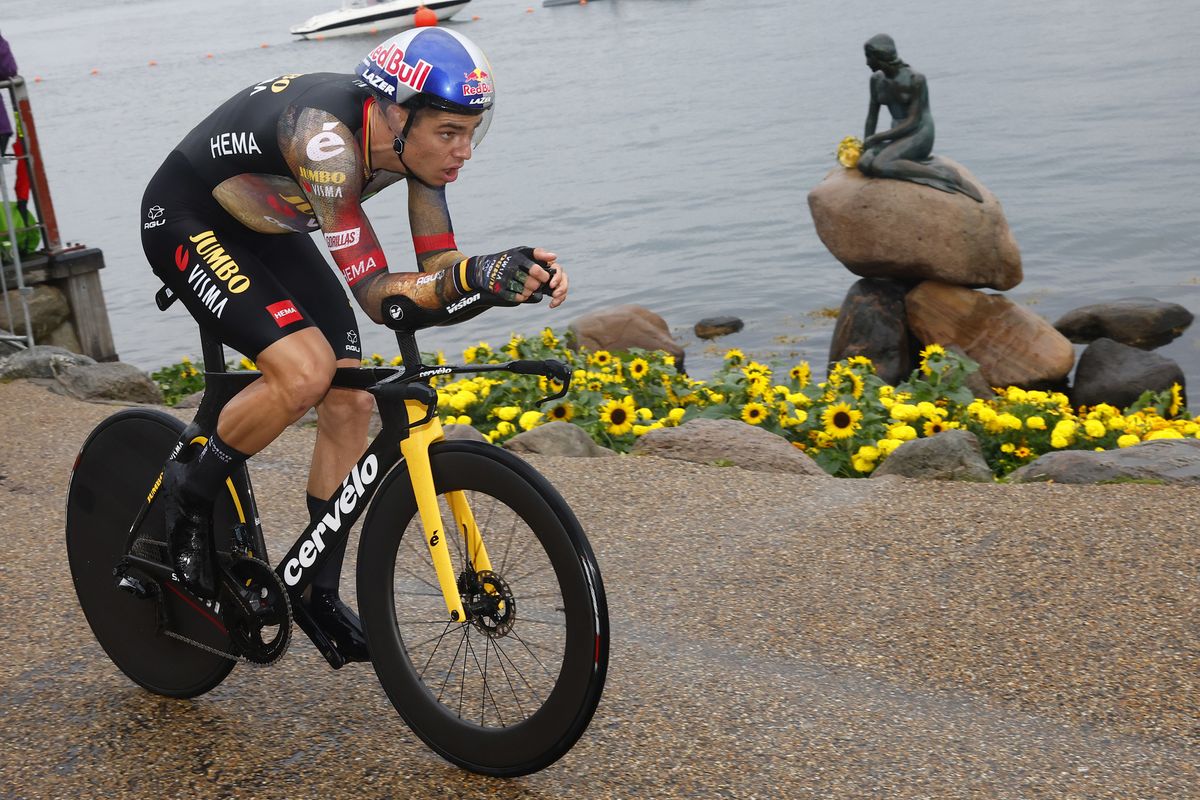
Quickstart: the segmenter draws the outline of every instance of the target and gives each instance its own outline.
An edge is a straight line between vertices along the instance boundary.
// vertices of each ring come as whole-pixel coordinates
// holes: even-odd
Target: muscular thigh
[[[297,304],[307,312],[314,325],[320,328],[333,349],[337,359],[361,360],[361,348],[357,323],[350,298],[336,274],[310,236],[302,233],[280,236],[259,235],[251,244],[259,257],[281,284],[287,288]]]

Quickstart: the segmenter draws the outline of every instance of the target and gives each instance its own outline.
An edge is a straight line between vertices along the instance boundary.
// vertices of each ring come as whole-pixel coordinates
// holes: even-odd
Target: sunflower
[[[606,350],[598,350],[593,353],[589,359],[593,365],[600,367],[608,366],[612,360],[612,356],[610,352]]]
[[[1013,454],[1015,458],[1023,460],[1028,459],[1032,455],[1032,451],[1027,446],[1022,446],[1015,449]]]
[[[822,422],[824,426],[824,432],[832,438],[839,439],[853,436],[859,425],[862,415],[860,411],[853,409],[846,403],[840,403],[829,406],[822,414]]]
[[[724,360],[733,366],[740,365],[745,359],[744,353],[738,349],[734,348],[727,351],[724,356]]]
[[[769,413],[767,407],[761,403],[755,402],[749,402],[743,408],[741,414],[741,419],[745,422],[754,425],[762,424],[767,418]]]
[[[559,341],[551,328],[548,327],[542,330],[541,337],[544,347],[552,349],[559,346]]]
[[[860,366],[866,369],[873,375],[876,371],[875,366],[869,357],[861,355],[851,356],[846,360],[848,365],[853,366]]]
[[[863,144],[861,140],[854,136],[845,136],[838,145],[836,156],[839,163],[848,170],[856,167],[863,148]]]
[[[522,429],[527,431],[539,425],[543,416],[542,412],[531,410],[521,414],[518,423]]]
[[[769,378],[771,371],[769,366],[751,360],[751,362],[741,369],[747,379],[752,380],[759,377],[765,377]]]
[[[936,356],[940,359],[946,355],[946,351],[941,345],[935,344],[930,344],[920,352],[920,370],[927,376],[931,376],[933,371],[931,366],[928,363],[932,357]]]
[[[636,413],[636,408],[633,398],[628,396],[617,400],[611,400],[602,407],[600,413],[600,420],[607,425],[607,433],[615,436],[625,434],[632,430],[633,423]]]
[[[634,379],[641,380],[646,374],[649,368],[648,362],[641,358],[634,358],[629,365],[629,370],[630,374]]]
[[[811,379],[811,369],[808,362],[804,361],[794,366],[790,371],[790,377],[802,388],[808,385]]]
[[[926,422],[923,428],[924,437],[930,437],[947,430],[958,428],[959,423],[947,421],[939,417],[935,417]]]
[[[551,421],[561,421],[568,422],[574,417],[574,410],[572,406],[569,402],[563,402],[553,407],[548,414]]]
[[[839,386],[849,383],[850,393],[856,399],[861,398],[864,390],[864,383],[862,378],[854,372],[846,370],[840,373],[838,377]]]
[[[1167,409],[1167,416],[1174,417],[1178,416],[1183,407],[1183,400],[1181,386],[1177,383],[1172,383],[1170,390],[1171,401]]]

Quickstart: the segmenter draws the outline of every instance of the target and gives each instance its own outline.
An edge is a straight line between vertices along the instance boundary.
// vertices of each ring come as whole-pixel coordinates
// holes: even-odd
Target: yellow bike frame
[[[447,543],[429,458],[429,446],[444,438],[441,422],[435,414],[426,423],[409,429],[408,436],[400,442],[401,453],[405,459],[431,557],[451,620],[455,622],[464,622],[467,618],[462,602]],[[476,522],[463,492],[458,490],[445,493],[453,514],[455,527],[463,536],[472,569],[478,573],[492,568]],[[428,414],[428,406],[418,400],[405,399],[406,414],[410,423],[424,419]]]

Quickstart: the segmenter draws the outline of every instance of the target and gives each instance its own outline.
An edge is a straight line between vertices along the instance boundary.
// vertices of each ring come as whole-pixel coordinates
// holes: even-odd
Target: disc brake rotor
[[[474,575],[474,580],[470,582],[470,597],[464,599],[469,611],[469,617],[477,629],[489,636],[498,638],[508,634],[516,620],[516,603],[511,590],[505,581],[497,573],[482,569]]]

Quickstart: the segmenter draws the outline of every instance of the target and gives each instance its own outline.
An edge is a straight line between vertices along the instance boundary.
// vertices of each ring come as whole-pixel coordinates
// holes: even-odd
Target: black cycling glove
[[[533,266],[539,263],[533,259],[533,249],[528,247],[517,247],[495,254],[470,257],[460,262],[451,269],[455,287],[463,297],[478,290],[508,302],[514,302],[525,289],[525,283]],[[541,292],[535,292],[528,300],[535,302],[541,299]]]

